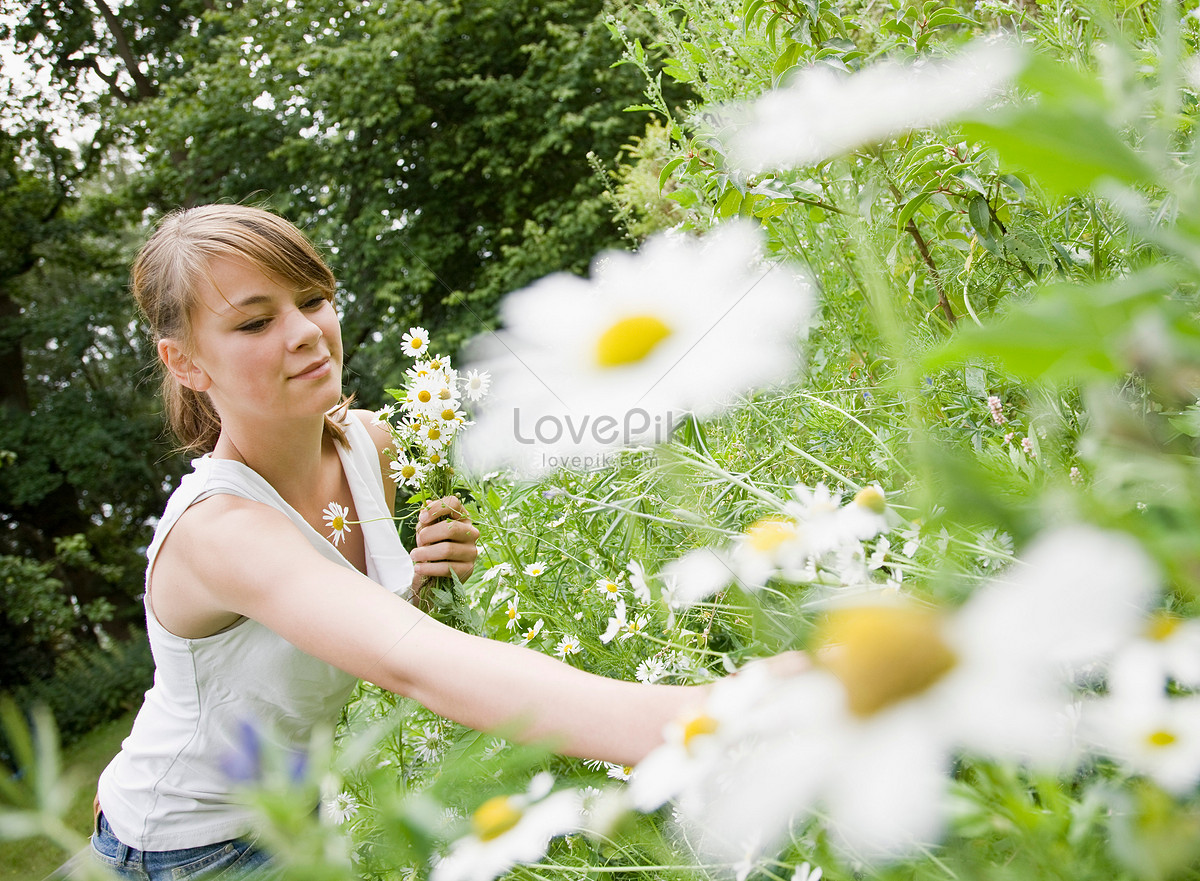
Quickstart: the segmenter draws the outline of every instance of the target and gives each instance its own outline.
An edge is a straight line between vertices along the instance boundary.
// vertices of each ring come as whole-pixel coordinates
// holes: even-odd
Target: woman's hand
[[[441,499],[428,502],[421,510],[416,527],[416,546],[410,553],[414,566],[413,592],[415,596],[426,577],[449,577],[452,571],[460,581],[466,580],[472,572],[478,553],[477,543],[480,533],[472,524],[460,500],[454,496],[447,496]]]

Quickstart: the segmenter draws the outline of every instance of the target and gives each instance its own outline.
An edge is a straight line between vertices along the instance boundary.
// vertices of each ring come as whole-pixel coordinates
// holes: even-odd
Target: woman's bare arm
[[[522,740],[547,741],[557,752],[633,765],[661,742],[663,725],[703,698],[703,688],[631,683],[593,675],[529,649],[464,634],[437,622],[349,567],[341,566],[318,553],[282,513],[248,500],[222,494],[199,503],[182,516],[171,533],[178,553],[186,554],[193,572],[215,604],[263,623],[302,650],[363,679],[419,701],[434,712],[479,730],[501,730]]]

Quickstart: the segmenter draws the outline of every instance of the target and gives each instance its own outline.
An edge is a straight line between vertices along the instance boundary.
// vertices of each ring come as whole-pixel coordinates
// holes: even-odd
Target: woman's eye
[[[247,332],[251,333],[263,330],[269,322],[269,319],[258,319],[239,326],[237,329],[241,332]]]
[[[304,302],[301,308],[306,309],[306,310],[319,308],[327,302],[326,298],[323,296],[316,296]]]

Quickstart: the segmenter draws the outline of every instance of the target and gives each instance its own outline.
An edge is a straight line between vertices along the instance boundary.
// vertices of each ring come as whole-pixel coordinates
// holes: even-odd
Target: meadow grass
[[[65,768],[74,769],[80,781],[79,789],[66,816],[66,821],[71,829],[85,836],[89,835],[92,823],[92,807],[96,783],[101,772],[119,749],[121,741],[130,733],[135,713],[129,712],[114,720],[99,726],[64,751],[63,762]],[[42,881],[71,856],[48,840],[39,838],[15,841],[0,841],[0,881]]]

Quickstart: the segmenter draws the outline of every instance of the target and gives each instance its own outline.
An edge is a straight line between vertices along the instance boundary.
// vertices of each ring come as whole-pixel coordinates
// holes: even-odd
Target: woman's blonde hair
[[[139,253],[132,268],[131,290],[156,342],[170,337],[186,347],[192,345],[190,315],[202,285],[209,283],[211,262],[218,258],[237,258],[301,291],[316,291],[332,301],[336,285],[332,272],[307,238],[287,220],[262,209],[242,205],[218,204],[175,211],[165,216]],[[183,452],[210,453],[220,433],[220,419],[208,396],[184,385],[163,369],[162,392],[166,419]],[[346,442],[344,430],[339,425],[349,402],[345,401],[326,416],[326,432],[341,444]]]

